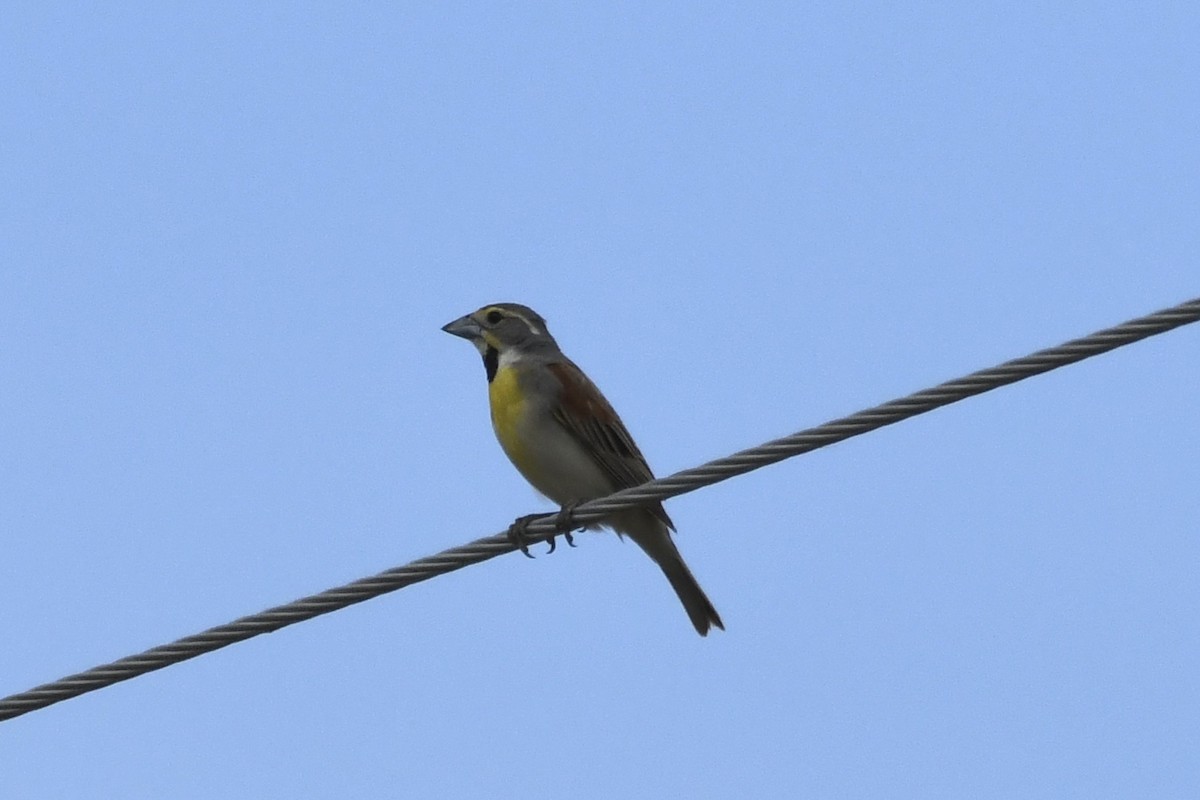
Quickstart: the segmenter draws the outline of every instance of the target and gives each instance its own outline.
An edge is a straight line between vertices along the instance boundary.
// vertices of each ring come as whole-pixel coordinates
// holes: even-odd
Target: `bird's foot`
[[[560,510],[555,517],[555,522],[557,527],[561,532],[564,539],[570,547],[575,547],[572,531],[579,528],[573,525],[572,515],[575,509],[580,503],[577,501],[565,504]],[[552,534],[548,541],[550,545],[547,554],[554,552],[556,545],[556,538],[557,534]]]
[[[530,523],[538,519],[545,518],[547,514],[529,514],[517,518],[510,526],[508,530],[508,537],[517,548],[528,558],[534,558],[529,549],[528,532],[528,527]]]

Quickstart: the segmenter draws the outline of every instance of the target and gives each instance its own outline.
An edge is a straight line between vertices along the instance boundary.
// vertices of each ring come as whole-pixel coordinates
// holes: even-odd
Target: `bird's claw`
[[[508,530],[508,536],[510,540],[527,558],[534,558],[529,549],[528,534],[527,530],[530,523],[537,519],[546,516],[542,514],[529,514],[518,518],[511,524]]]
[[[569,547],[576,547],[572,533],[573,520],[572,516],[574,509],[579,505],[578,501],[564,505],[554,516],[556,527],[560,530],[547,537],[548,546],[547,554],[553,553],[556,548],[556,539],[560,532]],[[548,518],[550,514],[529,514],[518,518],[511,524],[508,530],[508,536],[510,540],[526,557],[534,558],[529,549],[528,525],[536,520]]]
[[[555,522],[556,526],[562,534],[564,539],[571,548],[576,547],[572,533],[573,527],[573,522],[572,517],[574,510],[579,504],[578,502],[573,502],[567,504],[562,507],[555,517]],[[550,546],[546,554],[554,552],[556,545],[556,540],[557,532],[548,539]]]
[[[556,540],[559,533],[554,533],[547,539],[549,546],[546,555],[553,553],[556,548]],[[564,539],[570,547],[576,547],[571,531],[561,531]]]

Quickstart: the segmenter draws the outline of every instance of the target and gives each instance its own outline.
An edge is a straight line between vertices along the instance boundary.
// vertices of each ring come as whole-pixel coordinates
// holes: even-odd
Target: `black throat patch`
[[[489,346],[484,353],[483,358],[488,384],[492,382],[496,375],[498,368],[499,354],[496,348]]]

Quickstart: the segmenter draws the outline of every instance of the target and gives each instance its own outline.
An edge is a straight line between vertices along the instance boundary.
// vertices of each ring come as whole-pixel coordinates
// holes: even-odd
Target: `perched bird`
[[[542,317],[528,307],[510,302],[485,306],[442,327],[445,332],[470,340],[482,355],[488,381],[491,417],[495,433],[507,457],[536,490],[567,510],[576,504],[647,482],[654,477],[646,461],[613,408],[589,378],[563,354]],[[660,503],[622,511],[591,527],[607,526],[634,541],[662,569],[698,633],[704,637],[713,626],[725,629],[718,613],[693,576],[672,539],[673,524]],[[519,536],[524,518],[514,523],[514,533]]]

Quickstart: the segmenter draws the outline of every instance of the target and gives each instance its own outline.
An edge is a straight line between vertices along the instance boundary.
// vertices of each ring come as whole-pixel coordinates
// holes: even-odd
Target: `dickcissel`
[[[491,417],[495,433],[507,457],[534,488],[564,509],[653,479],[648,464],[614,409],[589,378],[560,349],[541,316],[528,307],[512,303],[496,303],[481,308],[444,326],[442,330],[473,342],[483,359],[488,383]],[[670,535],[675,528],[660,502],[620,512],[591,527],[606,526],[633,540],[663,571],[700,636],[707,635],[712,626],[724,629],[720,616],[688,568]],[[513,527],[518,537],[521,518]]]

